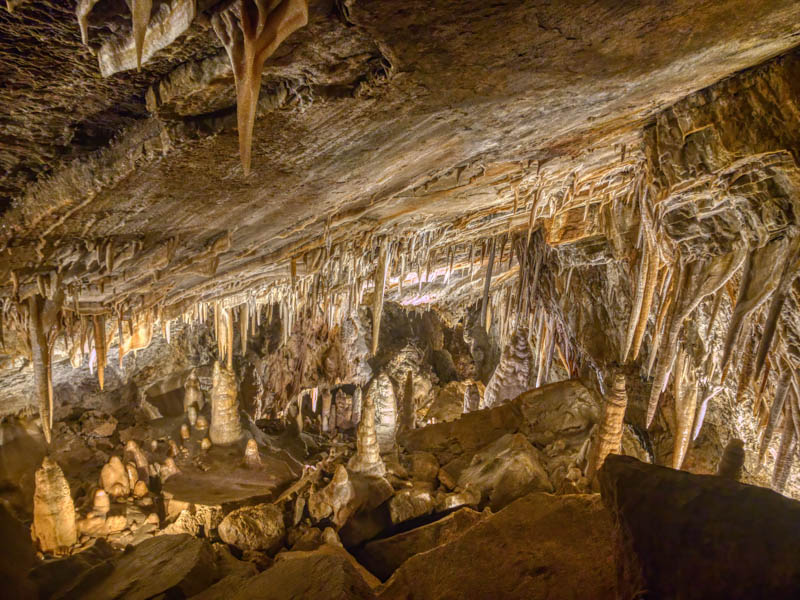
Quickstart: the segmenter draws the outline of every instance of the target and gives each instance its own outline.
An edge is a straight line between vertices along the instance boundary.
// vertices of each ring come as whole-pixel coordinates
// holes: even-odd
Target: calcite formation
[[[395,438],[397,430],[397,418],[398,414],[396,397],[391,379],[384,373],[380,373],[370,384],[367,390],[364,408],[362,410],[362,422],[365,417],[367,403],[374,405],[375,432],[381,453],[391,451],[395,446]]]
[[[483,400],[484,407],[491,407],[511,400],[529,389],[529,382],[532,356],[530,346],[527,339],[528,333],[525,328],[519,328],[514,333],[510,341],[504,349],[500,361],[486,387]]]
[[[115,455],[110,458],[108,462],[103,467],[100,474],[100,483],[102,487],[111,497],[116,498],[127,496],[131,490],[131,485],[127,470],[120,457]]]
[[[620,452],[623,429],[623,423],[628,401],[625,385],[626,381],[624,373],[616,372],[612,380],[611,388],[605,399],[602,419],[598,433],[594,452],[587,470],[587,478],[592,479],[610,453],[618,454]]]
[[[376,413],[374,397],[368,393],[365,398],[361,418],[357,430],[357,445],[356,452],[348,462],[348,468],[353,471],[376,476],[383,476],[386,472],[386,466],[381,456],[381,451],[376,430]]]
[[[77,541],[77,533],[74,506],[69,486],[59,465],[49,457],[45,457],[40,468],[35,472],[35,488],[33,502],[33,523],[31,534],[41,551],[52,554],[65,554]]]
[[[216,361],[213,368],[213,385],[211,395],[211,420],[209,428],[209,437],[212,443],[223,446],[235,443],[241,439],[242,431],[239,414],[238,390],[235,375]]]
[[[184,412],[188,413],[191,407],[193,407],[197,410],[202,410],[205,404],[202,390],[200,388],[199,381],[196,374],[196,370],[192,369],[184,385],[184,396],[183,400]]]
[[[338,465],[329,484],[309,497],[308,508],[310,516],[318,521],[328,517],[338,527],[342,527],[354,511],[356,507],[354,501],[356,497],[356,492],[346,468],[342,465]]]

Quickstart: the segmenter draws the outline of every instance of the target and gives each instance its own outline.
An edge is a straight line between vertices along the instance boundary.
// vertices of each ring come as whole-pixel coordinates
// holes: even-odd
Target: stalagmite
[[[381,319],[383,308],[388,263],[387,256],[388,250],[386,241],[384,240],[380,247],[377,265],[375,271],[374,278],[374,286],[372,310],[372,342],[371,351],[373,356],[377,354],[379,340]]]
[[[249,439],[246,445],[244,455],[244,462],[247,467],[252,468],[259,468],[262,464],[261,458],[257,443],[254,439]]]
[[[190,407],[194,406],[196,410],[202,410],[205,403],[203,395],[195,369],[192,369],[184,384],[184,396],[183,401],[184,413],[188,413]]]
[[[131,486],[127,471],[120,457],[113,455],[103,467],[100,474],[100,483],[102,487],[111,497],[116,498],[126,496],[130,493]]]
[[[137,443],[133,440],[129,440],[126,444],[124,454],[124,459],[126,463],[131,461],[137,466],[138,479],[146,480],[149,476],[149,462],[146,456]]]
[[[203,415],[198,415],[197,421],[195,426],[198,431],[203,431],[208,429],[208,422],[205,416]]]
[[[745,458],[744,443],[741,439],[735,438],[731,438],[727,444],[720,460],[716,474],[717,476],[736,481],[740,480]]]
[[[111,500],[106,492],[102,489],[96,489],[93,498],[92,510],[97,513],[104,515],[109,512]]]
[[[528,389],[532,356],[531,350],[527,340],[528,332],[526,326],[520,326],[515,332],[512,338],[504,349],[499,363],[489,381],[484,394],[484,406],[488,408],[510,401]]]
[[[75,510],[68,483],[59,465],[52,458],[45,456],[41,466],[35,473],[35,487],[33,501],[33,524],[31,530],[32,537],[37,543],[42,552],[53,554],[66,554],[77,541],[77,533],[75,517]]]
[[[326,388],[322,393],[321,420],[321,428],[323,432],[328,432],[330,429],[330,416],[332,401],[332,393]]]
[[[357,446],[356,453],[349,459],[348,468],[352,471],[375,476],[383,476],[386,472],[386,468],[382,458],[376,430],[376,410],[373,397],[369,392],[364,399],[363,409],[357,431]]]
[[[186,412],[187,418],[189,422],[190,426],[194,427],[196,423],[198,417],[196,405],[192,404],[188,408]]]
[[[400,416],[399,431],[405,431],[413,430],[416,425],[416,416],[414,394],[414,387],[413,374],[410,369],[407,373],[404,385],[402,399],[402,406]]]
[[[47,444],[51,443],[52,416],[53,412],[50,354],[49,348],[42,320],[42,309],[44,302],[40,296],[33,296],[28,300],[29,320],[29,340],[32,358],[34,388],[38,403],[42,430]]]
[[[290,34],[307,24],[308,16],[307,0],[282,0],[278,4],[264,0],[237,0],[234,4],[213,16],[212,23],[216,33],[227,52],[234,74],[237,96],[237,114],[241,160],[245,176],[249,175],[251,162],[252,137],[264,63]]]
[[[610,391],[605,397],[604,411],[591,461],[589,463],[586,474],[588,479],[593,479],[598,470],[602,465],[609,454],[616,454],[620,452],[623,429],[623,422],[627,406],[626,379],[623,372],[615,372]]]
[[[219,361],[215,361],[213,369],[211,400],[211,422],[209,430],[209,436],[213,444],[222,446],[236,443],[241,439],[242,431],[239,415],[239,407],[236,381],[233,372],[221,366]]]
[[[769,413],[767,424],[761,439],[758,460],[761,465],[768,447],[770,443],[779,418],[783,410],[786,399],[790,390],[791,378],[791,369],[785,365],[778,381],[773,401]]]
[[[477,384],[473,382],[474,383],[468,383],[465,389],[464,394],[463,412],[466,413],[475,411],[480,409],[481,399],[479,390]]]

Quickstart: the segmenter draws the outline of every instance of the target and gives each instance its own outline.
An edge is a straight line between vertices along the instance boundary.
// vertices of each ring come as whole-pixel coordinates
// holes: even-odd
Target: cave
[[[800,598],[800,170],[800,4],[795,0],[547,1],[541,0],[8,0],[0,12],[0,574],[0,597],[25,600],[552,599]]]

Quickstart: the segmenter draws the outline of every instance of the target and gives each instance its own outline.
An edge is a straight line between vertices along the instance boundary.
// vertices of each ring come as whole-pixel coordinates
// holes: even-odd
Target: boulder
[[[269,552],[276,552],[283,543],[286,531],[281,510],[273,504],[261,504],[254,506],[242,507],[231,512],[223,519],[218,528],[220,538],[226,543],[237,547],[242,550],[261,550]]]
[[[452,381],[441,388],[426,415],[426,420],[433,422],[446,422],[453,421],[459,418],[463,412],[464,396],[466,385],[462,382],[456,381]]]
[[[712,475],[698,475],[643,463],[631,457],[610,455],[598,473],[603,499],[615,522],[615,550],[617,558],[620,598],[680,598],[684,599],[797,598],[800,585],[800,504],[768,489],[747,485]]]
[[[505,600],[520,599],[588,599],[599,600],[615,598],[615,569],[612,554],[612,527],[611,520],[598,495],[578,495],[554,496],[535,492],[517,500],[498,513],[484,518],[450,541],[407,559],[387,582],[378,594],[381,600],[424,598],[428,600],[501,598]]]
[[[370,575],[356,565],[344,549],[326,544],[313,551],[284,552],[279,555],[274,565],[255,577],[248,580],[236,591],[225,596],[226,600],[298,600],[302,599],[315,600],[373,600],[375,596],[369,581]],[[371,577],[373,585],[378,582]]]
[[[532,491],[543,491],[552,492],[553,488],[543,467],[541,455],[522,434],[507,434],[475,454],[469,466],[463,469],[458,477],[458,486],[463,489],[471,489],[480,493],[481,503],[488,504],[495,510],[499,510],[514,500]]]
[[[190,597],[209,587],[218,578],[214,552],[208,542],[185,534],[157,536],[144,541],[103,565],[112,567],[105,576],[97,576],[96,568],[85,573],[66,597],[87,600],[144,600],[163,594],[167,597]]]
[[[432,483],[436,483],[440,466],[438,461],[432,453],[419,451],[410,454],[410,470],[412,478],[417,481]]]
[[[417,482],[411,487],[400,490],[389,500],[389,512],[391,521],[395,525],[422,516],[427,515],[433,512],[435,504],[435,500],[431,484],[421,483]]]
[[[387,580],[396,569],[411,557],[456,539],[486,515],[468,508],[462,508],[435,522],[386,538],[370,541],[355,556],[374,574],[382,580]]]

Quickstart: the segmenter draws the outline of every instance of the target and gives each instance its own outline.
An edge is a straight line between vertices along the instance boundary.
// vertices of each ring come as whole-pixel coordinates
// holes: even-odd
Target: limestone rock
[[[260,550],[271,552],[278,550],[284,541],[286,531],[281,510],[273,504],[261,504],[254,506],[242,507],[231,512],[223,519],[218,528],[220,537],[224,542],[245,550]]]
[[[597,495],[552,496],[547,494],[533,493],[517,500],[501,511],[479,521],[459,536],[426,552],[412,556],[403,563],[385,585],[380,595],[381,600],[420,598],[428,600],[441,600],[453,598],[491,598],[516,599],[547,598],[551,600],[585,598],[601,600],[615,598],[615,570],[612,555],[612,528],[610,519]]]
[[[347,394],[341,389],[339,389],[335,397],[336,419],[336,427],[340,430],[346,430],[350,429],[354,426],[353,417],[353,402],[352,397]]]
[[[308,500],[309,513],[313,519],[319,521],[330,516],[332,522],[339,527],[343,526],[354,511],[356,507],[354,503],[356,496],[355,489],[349,478],[346,468],[342,465],[338,465],[331,481],[327,486],[316,492],[311,494]]]
[[[192,369],[184,385],[184,397],[183,401],[184,413],[188,413],[190,407],[194,406],[195,410],[199,411],[203,409],[205,403],[204,398],[195,369]]]
[[[432,453],[420,451],[417,451],[410,454],[411,470],[411,475],[414,480],[432,483],[436,482],[440,467],[438,460]]]
[[[769,490],[710,475],[697,475],[640,462],[632,458],[610,455],[599,472],[603,500],[616,524],[616,553],[618,565],[620,599],[640,597],[641,590],[647,590],[647,598],[794,598],[800,588],[800,548],[797,543],[800,533],[800,504]]]
[[[225,368],[218,361],[214,363],[213,378],[213,385],[211,395],[211,423],[209,429],[209,438],[214,445],[230,445],[240,441],[242,434],[242,430],[239,415],[239,406],[235,376],[232,372]]]
[[[395,446],[395,439],[397,427],[397,410],[396,399],[391,379],[385,373],[381,373],[371,383],[366,393],[367,399],[365,403],[371,401],[375,408],[375,430],[379,446],[382,453],[391,451]]]
[[[520,496],[532,491],[543,491],[552,492],[553,488],[542,465],[541,455],[522,434],[507,434],[478,452],[473,458],[472,462],[459,476],[458,485],[463,488],[470,487],[480,492],[482,501],[490,504],[493,510],[498,510]]]
[[[368,542],[357,554],[357,558],[373,573],[382,580],[388,579],[395,570],[409,558],[447,543],[457,538],[487,515],[468,508],[462,508],[432,523],[390,537]]]
[[[274,565],[248,581],[234,594],[226,597],[232,600],[287,600],[306,599],[335,600],[373,600],[375,596],[370,583],[377,584],[377,580],[356,564],[342,548],[325,544],[316,550],[310,551],[284,552],[279,555]]]
[[[102,487],[112,498],[116,498],[130,494],[130,483],[126,467],[118,456],[112,456],[106,464],[102,468],[100,476],[100,483]]]
[[[473,382],[466,385],[464,392],[462,410],[463,413],[472,412],[479,409],[482,401],[477,384]]]
[[[59,465],[52,459],[46,456],[43,460],[41,467],[35,472],[35,488],[33,502],[33,523],[31,534],[40,549],[44,552],[59,554],[66,553],[77,541],[77,533],[74,504],[70,492],[69,486]]]
[[[488,383],[484,395],[484,406],[489,408],[512,400],[527,390],[530,373],[532,354],[527,338],[528,334],[527,328],[521,326],[514,333],[511,339],[503,351],[500,361]]]
[[[433,512],[435,504],[434,496],[431,484],[417,483],[411,487],[400,490],[389,500],[389,509],[391,521],[395,525]]]
[[[214,552],[208,542],[184,534],[159,536],[143,541],[131,550],[113,559],[111,572],[106,577],[86,577],[80,586],[73,590],[73,597],[85,600],[110,600],[114,599],[143,600],[164,594],[168,597],[189,597],[209,587],[217,577]]]
[[[426,415],[426,419],[430,422],[442,422],[453,421],[459,418],[464,411],[464,400],[466,387],[463,382],[452,381],[440,389],[430,409]]]
[[[381,457],[379,444],[376,431],[376,425],[374,397],[368,394],[365,400],[357,432],[357,445],[356,454],[351,457],[348,463],[348,468],[352,471],[377,476],[383,476],[386,472],[386,467]]]
[[[138,479],[146,481],[149,477],[149,462],[146,456],[137,443],[133,440],[129,440],[125,445],[124,459],[126,463],[133,462],[136,466],[138,475]]]

